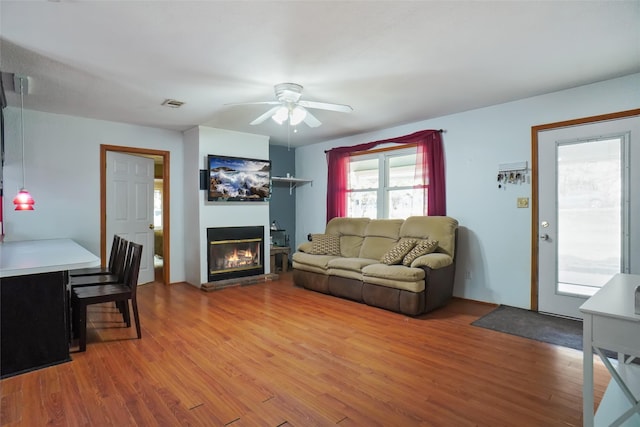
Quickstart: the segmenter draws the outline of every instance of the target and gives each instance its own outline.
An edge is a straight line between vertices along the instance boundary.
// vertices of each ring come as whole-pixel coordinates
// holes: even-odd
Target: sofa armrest
[[[436,269],[432,269],[427,267],[422,267],[425,272],[425,304],[424,313],[429,312],[437,308],[444,306],[453,297],[453,292],[455,273],[455,264],[450,264],[448,266]]]
[[[298,246],[297,250],[301,252],[309,253],[312,247],[312,242],[303,242]]]
[[[435,270],[436,269],[443,268],[453,264],[453,258],[447,254],[441,253],[431,253],[429,254],[423,255],[417,258],[412,262],[411,267],[419,268],[422,267],[427,267]]]

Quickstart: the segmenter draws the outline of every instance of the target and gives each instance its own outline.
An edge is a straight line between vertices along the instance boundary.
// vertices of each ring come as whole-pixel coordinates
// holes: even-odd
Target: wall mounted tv
[[[271,160],[265,160],[215,155],[207,155],[208,184],[208,201],[264,201],[269,199],[271,192]]]

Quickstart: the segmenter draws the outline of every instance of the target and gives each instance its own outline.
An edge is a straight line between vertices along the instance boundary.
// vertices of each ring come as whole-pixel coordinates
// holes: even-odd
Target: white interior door
[[[153,257],[154,253],[153,208],[154,174],[154,160],[149,158],[116,152],[107,151],[106,190],[107,194],[106,204],[107,208],[106,217],[106,232],[108,240],[112,240],[114,234],[143,245],[143,250],[138,283],[147,283],[154,280],[154,268]]]
[[[634,159],[638,162],[640,143],[638,136],[640,128],[638,117],[628,118],[542,131],[538,133],[538,216],[539,220],[538,265],[538,309],[542,312],[577,318],[581,317],[578,308],[616,273],[637,271],[640,266],[631,263],[640,253],[638,246],[639,167],[631,168]]]

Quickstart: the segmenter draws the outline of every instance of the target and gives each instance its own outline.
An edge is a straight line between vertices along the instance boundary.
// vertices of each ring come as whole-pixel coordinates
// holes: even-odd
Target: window
[[[349,217],[387,218],[406,218],[413,215],[424,215],[426,211],[424,199],[425,192],[421,180],[420,172],[416,173],[417,149],[414,145],[407,148],[375,150],[352,156],[349,161],[348,200],[347,213]]]
[[[154,182],[154,229],[162,229],[162,191],[163,185],[161,179],[155,179]]]

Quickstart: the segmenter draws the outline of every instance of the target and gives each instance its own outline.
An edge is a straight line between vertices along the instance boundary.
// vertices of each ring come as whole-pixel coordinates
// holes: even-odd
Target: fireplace
[[[231,227],[207,228],[208,252],[208,281],[210,282],[264,274],[264,226],[247,226],[245,227]]]

